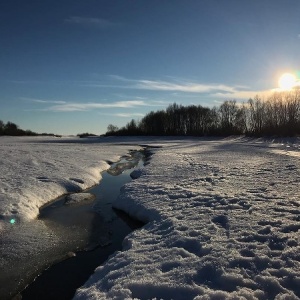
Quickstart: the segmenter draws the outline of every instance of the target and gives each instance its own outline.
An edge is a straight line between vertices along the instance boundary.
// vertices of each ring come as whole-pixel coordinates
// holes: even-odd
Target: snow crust
[[[101,180],[101,176],[100,172],[109,168],[107,161],[116,161],[131,149],[136,149],[141,148],[136,146],[116,145],[113,140],[108,144],[105,139],[46,138],[10,137],[1,137],[0,140],[0,212],[0,230],[9,220],[13,218],[17,220],[29,220],[33,219],[38,215],[40,207],[46,203],[66,193],[74,192],[78,192],[92,186]]]
[[[20,138],[0,137],[0,219],[1,249],[0,264],[7,273],[12,263],[20,261],[20,269],[25,270],[33,262],[28,258],[40,253],[42,258],[49,245],[60,244],[58,238],[41,222],[35,220],[41,206],[61,195],[70,192],[78,192],[97,183],[101,178],[100,171],[109,168],[107,161],[115,161],[130,150],[139,148],[137,144],[146,144],[161,148],[150,148],[153,154],[145,169],[139,169],[132,174],[134,181],[125,185],[118,200],[114,203],[115,207],[146,223],[144,227],[128,236],[123,243],[123,250],[112,255],[104,265],[99,266],[84,286],[77,290],[75,299],[288,299],[300,299],[300,192],[299,188],[300,174],[300,143],[298,138],[277,140],[234,138],[214,140],[210,139],[168,138],[112,138],[90,139]],[[81,195],[72,198],[75,202],[83,200]],[[17,224],[9,224],[13,218]],[[36,237],[43,237],[42,241]]]
[[[85,229],[75,225],[72,233],[58,224],[51,224],[36,218],[39,213],[40,207],[66,193],[75,193],[67,196],[67,203],[70,207],[78,204],[83,201],[87,201],[92,196],[81,191],[98,183],[101,178],[100,172],[110,167],[107,162],[117,161],[122,156],[132,150],[140,149],[140,146],[120,144],[122,140],[115,141],[102,138],[81,139],[77,138],[40,138],[0,137],[0,260],[0,299],[10,299],[29,282],[50,264],[70,256],[69,250],[81,249],[86,246],[89,237]],[[59,229],[54,230],[53,227],[58,225]],[[103,240],[107,238],[105,234]]]
[[[300,175],[300,155],[299,139],[278,141],[258,139],[248,139],[240,137],[215,141],[209,140],[157,141],[162,148],[152,149],[153,155],[151,160],[144,170],[135,172],[133,181],[125,185],[113,206],[148,224],[127,237],[123,244],[124,251],[113,254],[104,265],[98,267],[84,286],[77,290],[75,299],[249,299],[300,299],[300,191],[299,187]]]

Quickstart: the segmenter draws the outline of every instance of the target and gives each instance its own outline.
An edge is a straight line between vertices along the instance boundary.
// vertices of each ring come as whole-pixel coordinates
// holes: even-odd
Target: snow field
[[[142,172],[135,172],[134,176],[135,180],[125,185],[120,196],[114,206],[147,223],[144,227],[128,236],[124,242],[124,251],[115,253],[104,265],[99,266],[84,286],[76,291],[75,299],[263,299],[300,299],[300,246],[299,242],[300,216],[300,191],[299,186],[300,176],[299,143],[276,143],[238,138],[216,141],[178,142],[177,145],[166,142],[162,149],[152,150],[154,154],[150,163]]]
[[[109,164],[105,161],[117,161],[119,157],[126,154],[131,149],[135,149],[140,148],[135,146],[115,145],[110,145],[103,143],[97,143],[92,139],[93,143],[89,143],[89,139],[72,139],[40,138],[0,137],[0,149],[1,153],[0,162],[1,176],[0,187],[0,224],[2,219],[5,223],[2,223],[2,227],[12,218],[23,220],[30,220],[36,218],[39,212],[40,207],[50,201],[66,193],[73,192],[77,192],[92,186],[100,181],[101,177],[100,172],[109,168]]]
[[[57,224],[60,230],[55,230],[47,223],[36,218],[39,213],[39,208],[43,205],[66,193],[78,192],[99,182],[101,178],[101,171],[106,169],[110,166],[106,161],[117,161],[121,156],[126,155],[130,149],[141,149],[133,145],[129,146],[116,144],[112,140],[109,144],[105,143],[106,139],[50,138],[40,138],[0,137],[0,144],[1,155],[0,160],[0,258],[0,299],[11,299],[16,291],[21,291],[40,272],[56,261],[61,260],[68,251],[86,246],[86,229],[78,226],[71,233]],[[67,205],[72,206],[81,201],[89,201],[92,195],[85,193],[78,193],[67,196]]]

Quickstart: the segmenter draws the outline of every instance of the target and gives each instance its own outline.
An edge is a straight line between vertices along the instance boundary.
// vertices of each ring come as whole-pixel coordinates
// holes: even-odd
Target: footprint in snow
[[[51,182],[51,180],[49,178],[42,176],[38,177],[37,176],[37,180],[41,182]]]

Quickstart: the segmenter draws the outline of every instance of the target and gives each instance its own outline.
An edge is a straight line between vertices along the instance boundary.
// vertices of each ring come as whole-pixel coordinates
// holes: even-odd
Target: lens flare
[[[15,224],[16,223],[16,219],[12,218],[11,220],[10,218],[10,224]]]

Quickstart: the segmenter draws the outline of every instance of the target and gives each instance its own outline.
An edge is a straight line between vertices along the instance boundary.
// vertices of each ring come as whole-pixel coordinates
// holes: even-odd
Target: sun
[[[282,74],[278,81],[279,87],[282,90],[290,90],[294,88],[297,84],[297,80],[295,76],[296,75],[294,75],[290,73],[285,73],[283,74]]]

